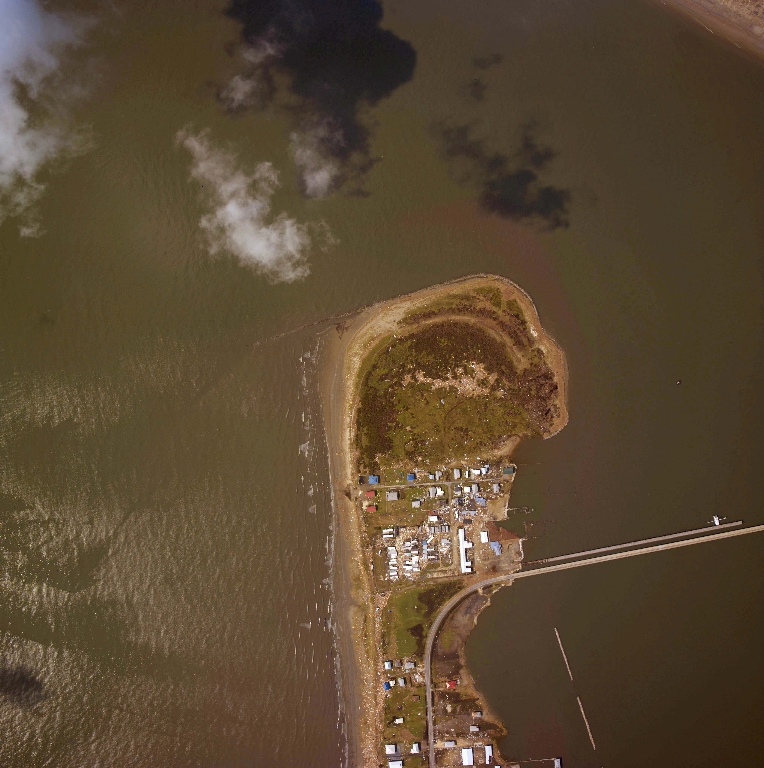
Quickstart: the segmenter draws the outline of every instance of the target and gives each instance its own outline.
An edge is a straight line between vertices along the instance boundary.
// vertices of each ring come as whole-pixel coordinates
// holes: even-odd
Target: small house
[[[503,468],[503,475],[507,476],[511,476],[515,474],[516,470],[516,466],[511,466]]]
[[[394,724],[396,725],[400,725],[404,723],[404,718],[400,716],[394,719]]]
[[[420,754],[421,752],[421,743],[419,742],[413,742],[411,750],[411,754]]]
[[[407,474],[407,481],[412,482],[416,481],[416,474],[411,472]]]
[[[481,543],[485,543],[484,544],[489,542],[489,536],[487,531],[481,531],[480,534],[480,539]]]
[[[390,490],[386,492],[386,501],[395,501],[400,499],[400,492],[396,490]]]
[[[446,740],[444,743],[445,748],[452,748],[456,747],[456,741],[454,740]]]
[[[377,505],[375,504],[369,504],[371,505],[367,505],[366,510],[367,513],[376,513],[377,511]]]
[[[400,751],[397,744],[393,743],[391,744],[385,744],[385,755],[397,755]]]
[[[501,487],[499,483],[493,483],[492,486],[492,492],[496,494],[500,493],[501,491]]]
[[[417,509],[421,507],[421,500],[415,498],[412,502],[412,508],[416,508]]]
[[[453,470],[453,476],[454,480],[460,480],[462,475],[462,470],[457,468]]]
[[[482,718],[483,714],[482,710],[476,710],[471,713],[472,717],[475,718]]]
[[[403,768],[403,760],[397,759],[396,760],[392,760],[388,761],[388,768]]]
[[[391,670],[393,667],[393,662],[390,660],[386,660],[384,663],[384,669],[387,670]]]
[[[478,725],[470,725],[469,728],[470,733],[479,733],[480,730]]]
[[[377,475],[370,475],[368,478],[368,482],[370,485],[379,484],[381,478]]]
[[[474,766],[474,753],[472,747],[462,748],[461,752],[462,762],[462,766]]]
[[[486,507],[487,504],[486,499],[480,496],[477,496],[475,500],[477,505],[481,507]]]
[[[485,751],[485,762],[487,765],[493,762],[493,745],[487,745],[484,747]]]
[[[391,686],[390,682],[386,681],[383,684],[383,688],[386,692],[387,691],[391,690]]]
[[[428,479],[431,480],[435,480],[435,474],[431,472],[429,473],[428,474]]]
[[[443,472],[440,470],[436,470],[435,475],[435,479],[436,481],[440,481],[441,480],[443,476]]]
[[[415,662],[411,661],[406,661],[404,665],[404,669],[409,670],[414,670],[416,666]]]
[[[489,545],[496,556],[500,556],[502,553],[501,543],[498,541],[489,541]]]
[[[446,688],[449,689],[454,689],[458,686],[458,681],[456,680],[448,680],[446,684]]]
[[[398,677],[397,680],[399,686],[401,687],[405,687],[406,685],[406,678],[404,677]]]
[[[365,497],[368,499],[372,499],[376,497],[376,491],[374,490],[367,490],[365,493]]]

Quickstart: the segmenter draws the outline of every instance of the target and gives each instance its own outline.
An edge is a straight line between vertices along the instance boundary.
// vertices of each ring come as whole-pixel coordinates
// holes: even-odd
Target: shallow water
[[[40,212],[47,231],[40,239],[20,239],[10,219],[0,227],[0,475],[3,581],[0,609],[0,763],[11,765],[341,765],[344,751],[343,721],[336,693],[327,555],[331,520],[312,360],[312,330],[258,345],[276,332],[473,271],[498,272],[516,281],[534,297],[545,325],[568,352],[571,424],[552,441],[522,445],[513,502],[537,509],[531,556],[554,554],[698,526],[715,513],[762,523],[761,455],[762,313],[761,257],[764,252],[764,71],[684,22],[642,2],[580,2],[386,3],[384,23],[418,52],[414,77],[368,111],[373,164],[362,193],[304,200],[287,147],[293,116],[281,107],[229,115],[215,94],[243,65],[229,50],[241,31],[216,2],[125,5],[100,16],[87,53],[96,83],[73,115],[93,132],[92,150],[50,173]],[[762,628],[761,542],[751,538],[603,566],[504,590],[481,618],[467,648],[477,679],[508,725],[507,755],[527,758],[552,748],[577,765],[638,765],[651,758],[678,765],[750,765],[761,752],[762,656],[755,639]],[[174,134],[189,123],[238,153],[243,165],[269,159],[283,175],[273,210],[328,225],[338,244],[310,255],[311,275],[302,282],[274,285],[229,257],[209,255],[197,223],[206,210]],[[547,207],[517,194],[496,214],[478,202],[497,154],[514,184],[531,168],[553,193]],[[597,745],[595,761],[574,696],[582,697]],[[560,632],[576,679],[571,686],[557,649],[553,628]],[[544,159],[521,151],[523,130]]]

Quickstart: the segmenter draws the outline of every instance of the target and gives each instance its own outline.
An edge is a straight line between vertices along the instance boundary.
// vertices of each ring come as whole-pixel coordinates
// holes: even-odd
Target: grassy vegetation
[[[396,686],[387,695],[385,703],[385,719],[383,737],[384,743],[396,743],[404,745],[404,751],[409,751],[414,741],[423,741],[426,729],[426,700],[424,687],[402,687]],[[420,757],[406,758],[406,766],[421,764],[416,762]],[[396,717],[403,717],[405,722],[401,725],[395,725],[393,722]]]
[[[463,583],[460,579],[430,586],[418,586],[392,595],[387,604],[388,611],[383,618],[383,640],[388,648],[394,640],[396,656],[400,657],[417,655],[421,656],[424,651],[425,640],[435,614],[442,605],[462,588]]]
[[[440,464],[466,456],[481,456],[499,447],[509,436],[541,433],[550,425],[555,413],[557,388],[554,376],[530,335],[520,306],[513,300],[505,301],[497,287],[484,287],[471,292],[442,297],[424,309],[405,317],[403,324],[412,330],[396,338],[390,335],[375,347],[362,366],[356,436],[360,471]]]

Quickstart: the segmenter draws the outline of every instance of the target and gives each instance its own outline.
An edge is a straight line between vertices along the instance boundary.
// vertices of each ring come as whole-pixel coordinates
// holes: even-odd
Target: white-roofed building
[[[462,766],[474,766],[474,750],[471,747],[467,748],[461,748]]]
[[[472,543],[465,539],[465,532],[464,528],[458,528],[458,538],[460,562],[460,567],[461,573],[472,573],[472,565],[467,558],[466,550],[472,547]]]
[[[485,760],[486,764],[493,764],[493,745],[486,745],[484,749],[485,749]]]

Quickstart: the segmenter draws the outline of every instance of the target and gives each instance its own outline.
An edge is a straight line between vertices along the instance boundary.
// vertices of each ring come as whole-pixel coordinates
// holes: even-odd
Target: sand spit
[[[364,542],[363,522],[357,505],[352,502],[350,492],[354,479],[353,434],[359,372],[364,359],[381,337],[396,331],[400,320],[433,300],[458,290],[497,284],[521,306],[532,335],[544,352],[549,365],[555,373],[559,390],[559,413],[547,437],[558,433],[567,424],[567,368],[564,354],[557,343],[543,330],[533,301],[520,287],[503,277],[481,274],[462,278],[370,306],[347,320],[321,334],[320,389],[328,451],[336,536],[335,584],[338,637],[341,656],[341,673],[348,724],[348,760],[350,766],[377,767],[384,703],[381,680],[381,661],[378,657],[379,619],[385,597],[374,593],[370,569],[371,552]]]
[[[764,0],[653,0],[703,26],[711,33],[721,39],[735,46],[743,52],[764,61]]]

